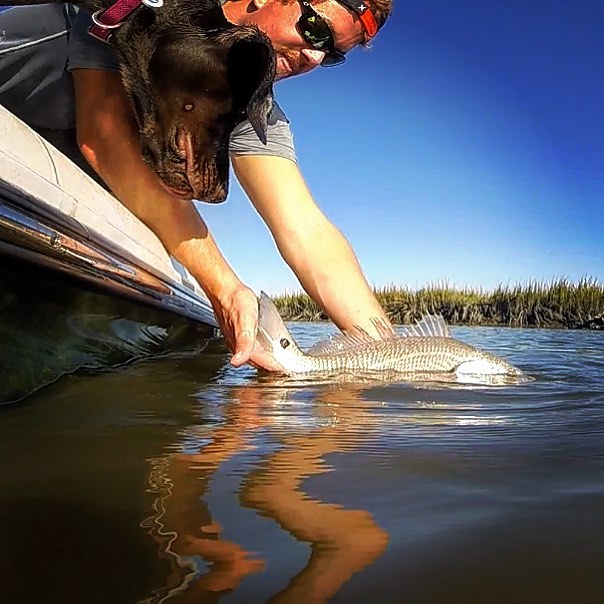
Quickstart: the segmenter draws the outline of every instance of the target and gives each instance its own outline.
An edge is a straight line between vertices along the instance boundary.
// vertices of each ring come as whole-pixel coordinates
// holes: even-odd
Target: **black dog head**
[[[234,127],[247,116],[261,139],[265,142],[268,115],[272,106],[272,85],[275,73],[275,56],[269,39],[254,26],[234,26],[225,19],[219,0],[171,0],[158,9],[141,6],[117,28],[111,38],[111,44],[119,55],[122,78],[139,126],[143,158],[168,188],[182,197],[214,202],[224,201],[228,191],[228,142]],[[113,0],[74,0],[74,4],[96,11],[109,7]],[[48,0],[0,0],[0,5],[40,4]]]
[[[116,46],[122,57],[122,71],[125,87],[131,99],[140,130],[142,154],[145,161],[159,176],[165,186],[180,197],[211,202],[221,202],[227,197],[229,167],[228,150],[229,138],[235,126],[247,116],[259,137],[265,142],[268,115],[272,106],[272,87],[275,71],[275,58],[269,39],[255,27],[228,26],[209,30],[192,26],[176,28],[172,27],[157,31],[155,36],[144,36],[137,45],[139,52],[133,53]]]

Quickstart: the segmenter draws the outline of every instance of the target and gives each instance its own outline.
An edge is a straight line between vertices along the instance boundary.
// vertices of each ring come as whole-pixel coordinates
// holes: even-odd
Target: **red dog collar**
[[[164,5],[164,0],[116,0],[116,2],[106,9],[97,11],[91,15],[92,23],[87,32],[93,37],[104,42],[108,42],[115,29],[119,28],[130,15],[138,8],[143,5],[153,8],[160,8]]]

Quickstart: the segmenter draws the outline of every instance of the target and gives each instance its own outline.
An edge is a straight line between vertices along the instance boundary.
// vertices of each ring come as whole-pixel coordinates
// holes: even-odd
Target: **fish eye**
[[[285,338],[281,338],[280,340],[280,344],[283,349],[287,348],[290,344],[290,342],[289,340]]]

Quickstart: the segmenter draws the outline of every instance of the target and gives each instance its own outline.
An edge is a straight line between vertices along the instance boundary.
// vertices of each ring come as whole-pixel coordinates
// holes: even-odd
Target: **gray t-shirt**
[[[232,155],[269,155],[287,158],[295,162],[296,157],[293,139],[288,119],[275,101],[269,119],[266,145],[261,142],[247,119],[236,127],[231,136],[230,146],[229,150]],[[68,66],[69,71],[76,69],[98,69],[110,71],[119,71],[116,57],[110,45],[95,39],[86,32],[90,23],[90,13],[82,9],[75,20],[70,36]]]
[[[37,6],[0,7],[0,103],[32,127],[56,130],[68,130],[75,127],[74,112],[74,96],[71,75],[66,71],[69,31],[76,12],[73,7],[57,4],[46,4]]]

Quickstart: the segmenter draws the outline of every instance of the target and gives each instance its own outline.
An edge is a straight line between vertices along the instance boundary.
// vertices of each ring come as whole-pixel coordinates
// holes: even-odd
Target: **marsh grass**
[[[522,285],[500,285],[493,291],[478,289],[452,287],[445,282],[431,284],[416,291],[392,285],[375,290],[376,296],[393,323],[402,324],[414,323],[425,314],[441,314],[449,324],[525,327],[544,327],[582,329],[604,329],[604,285],[591,278],[586,278],[574,283],[562,278],[549,282],[532,281]],[[274,298],[281,315],[287,320],[296,321],[310,321],[327,320],[327,315],[304,293],[288,293]]]

